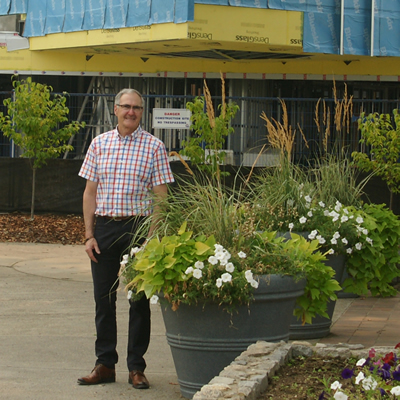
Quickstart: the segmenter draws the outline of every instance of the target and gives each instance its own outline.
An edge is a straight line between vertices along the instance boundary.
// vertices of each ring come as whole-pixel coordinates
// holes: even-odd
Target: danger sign
[[[167,108],[169,109],[159,108],[153,108],[153,128],[158,129],[189,129],[191,124],[190,118],[191,114],[190,110],[184,109],[175,109]]]

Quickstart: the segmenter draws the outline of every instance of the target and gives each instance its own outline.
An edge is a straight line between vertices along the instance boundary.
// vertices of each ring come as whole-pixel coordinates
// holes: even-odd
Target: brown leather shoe
[[[149,387],[149,383],[147,379],[142,371],[141,371],[134,370],[129,372],[129,381],[128,381],[134,388],[139,389],[148,389]]]
[[[115,369],[108,368],[101,364],[97,364],[94,368],[91,373],[87,376],[78,379],[78,383],[82,385],[93,385],[98,384],[115,382],[116,376]]]

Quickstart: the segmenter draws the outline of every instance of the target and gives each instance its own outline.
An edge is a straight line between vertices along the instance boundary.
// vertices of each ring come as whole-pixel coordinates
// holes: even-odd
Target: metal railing
[[[260,117],[263,111],[271,121],[283,122],[285,107],[287,112],[287,123],[295,136],[292,155],[295,162],[302,163],[326,151],[330,152],[337,151],[336,144],[350,153],[355,150],[360,150],[358,120],[362,111],[367,114],[375,112],[391,114],[393,110],[399,108],[399,100],[353,100],[347,116],[343,118],[343,108],[333,99],[275,98],[265,97],[227,97],[225,101],[233,101],[239,105],[239,111],[231,123],[234,133],[227,138],[226,147],[233,155],[232,160],[235,165],[252,165],[264,144],[268,144],[266,122]],[[68,94],[67,105],[70,111],[69,121],[78,120],[86,122],[86,127],[80,130],[71,140],[74,150],[63,155],[66,159],[83,158],[92,139],[99,134],[113,128],[118,123],[113,111],[114,95],[104,94]],[[152,108],[185,108],[187,102],[193,100],[194,96],[148,95],[144,95],[145,107],[141,126],[164,141],[168,152],[181,150],[181,142],[191,134],[189,130],[167,129],[152,129]],[[0,131],[0,157],[13,157],[17,155],[11,142]],[[267,153],[259,158],[258,165],[265,165],[274,160],[274,154]],[[11,96],[11,92],[0,92],[0,112],[7,113],[2,100]],[[216,96],[213,100],[216,114],[219,112],[217,106],[222,100]]]

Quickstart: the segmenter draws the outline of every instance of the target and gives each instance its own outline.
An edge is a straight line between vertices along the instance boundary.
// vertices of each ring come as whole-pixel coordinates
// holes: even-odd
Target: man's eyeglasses
[[[115,104],[119,107],[125,111],[130,111],[131,109],[136,112],[143,110],[143,107],[141,106],[131,106],[127,104]]]

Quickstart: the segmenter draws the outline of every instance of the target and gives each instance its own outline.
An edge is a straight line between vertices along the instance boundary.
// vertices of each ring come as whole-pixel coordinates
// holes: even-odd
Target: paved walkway
[[[120,361],[117,367],[117,383],[110,385],[80,386],[75,383],[77,378],[90,372],[94,363],[94,343],[95,337],[93,296],[89,262],[82,246],[12,243],[0,243],[0,398],[12,400],[47,400],[72,399],[76,400],[125,398],[149,400],[182,400],[170,350],[165,337],[165,331],[159,306],[152,306],[152,330],[150,347],[146,357],[148,367],[146,372],[151,384],[151,390],[139,391],[134,389],[127,383],[126,356],[128,303],[122,288],[119,296],[118,307],[119,351]],[[318,341],[324,343],[360,343],[366,346],[393,346],[399,342],[400,314],[400,296],[388,299],[362,298],[338,300],[336,307],[330,336]]]

